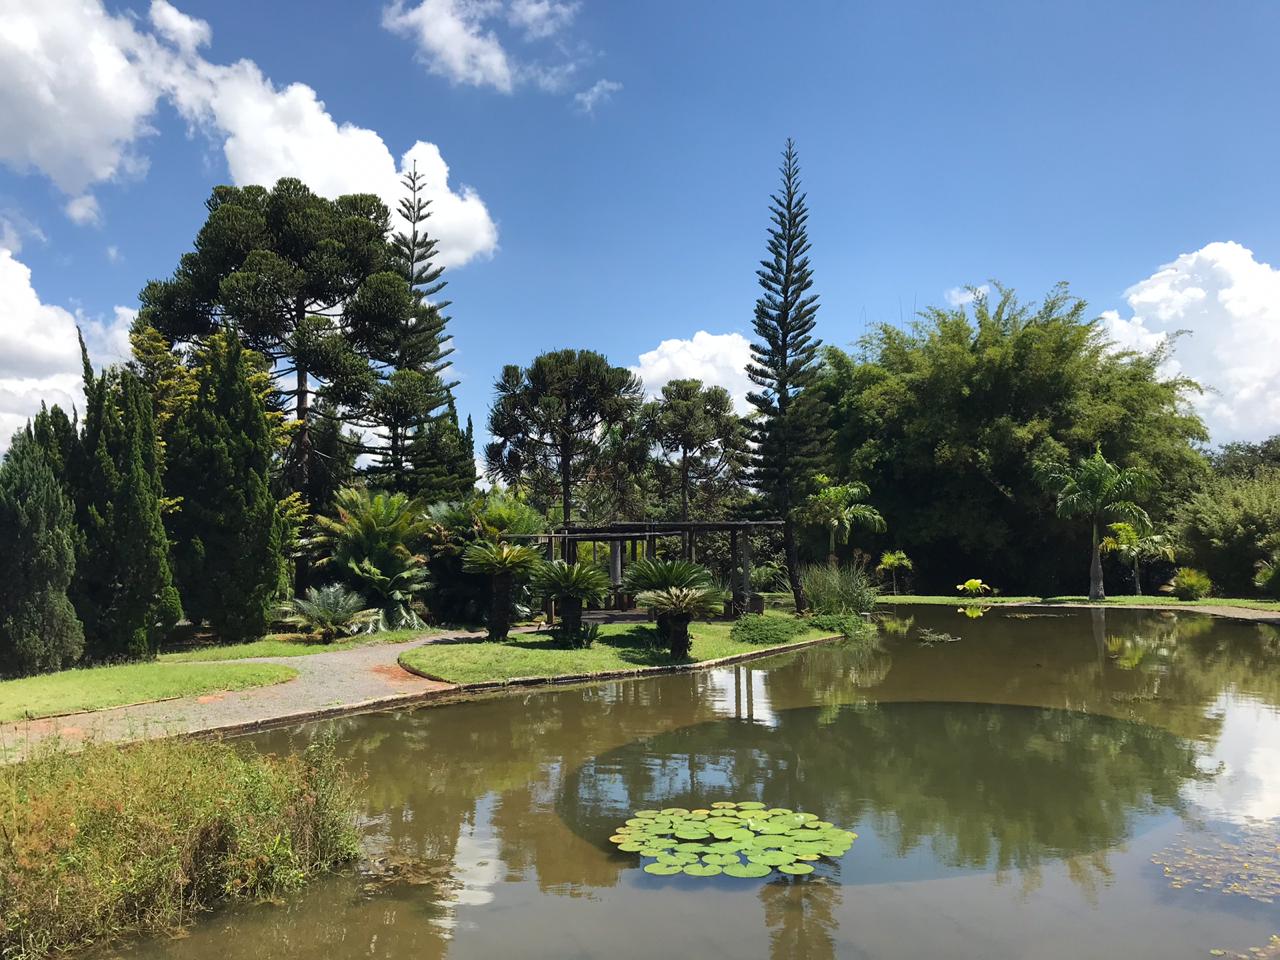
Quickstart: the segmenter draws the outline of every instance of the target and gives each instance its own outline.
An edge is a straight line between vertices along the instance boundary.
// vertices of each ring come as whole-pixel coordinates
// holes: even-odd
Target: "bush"
[[[800,580],[813,612],[820,614],[854,614],[868,612],[873,608],[878,597],[878,590],[861,566],[836,566],[823,564],[803,567],[800,572]]]
[[[806,621],[790,616],[748,614],[735,621],[730,630],[731,639],[737,642],[764,645],[775,645],[788,642],[806,631],[808,626]]]
[[[352,782],[336,760],[331,742],[316,743],[303,754],[276,759],[238,750],[223,742],[171,739],[126,746],[93,745],[80,752],[49,751],[32,760],[0,769],[0,864],[0,956],[30,960],[125,933],[172,929],[221,900],[271,897],[301,886],[309,876],[354,858],[357,852]]]
[[[1268,559],[1270,538],[1280,537],[1280,469],[1262,469],[1251,477],[1219,478],[1191,497],[1177,512],[1177,532],[1192,561],[1201,569],[1229,596],[1247,596],[1253,584],[1258,563]]]
[[[1213,588],[1212,582],[1208,575],[1197,569],[1189,567],[1183,567],[1178,569],[1172,582],[1173,592],[1178,599],[1189,601],[1199,600],[1209,596]]]
[[[828,634],[839,634],[848,639],[853,639],[865,636],[872,632],[872,627],[861,615],[818,614],[808,618],[808,625],[814,629],[822,631]]]

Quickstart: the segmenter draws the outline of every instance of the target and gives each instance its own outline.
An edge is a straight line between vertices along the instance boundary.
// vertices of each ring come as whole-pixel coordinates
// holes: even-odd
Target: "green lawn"
[[[291,635],[269,636],[257,641],[231,645],[208,645],[161,654],[159,660],[163,662],[176,663],[206,662],[259,657],[291,657],[343,651],[367,645],[402,642],[439,632],[434,630],[401,630],[359,635],[341,642],[327,644]]]
[[[1041,597],[1027,596],[1009,597],[1003,596],[975,598],[960,596],[948,596],[882,595],[877,602],[883,605],[953,605],[1029,603],[1060,604],[1089,602],[1086,596],[1065,596]],[[1109,597],[1102,603],[1113,606],[1177,606],[1228,607],[1255,609],[1280,612],[1280,602],[1246,598],[1223,598],[1211,597],[1196,601],[1183,601],[1168,595],[1159,594],[1144,596],[1122,595]]]
[[[73,670],[0,682],[0,722],[45,717],[179,697],[245,689],[291,680],[298,672],[287,666],[272,664],[178,664],[149,662]]]
[[[567,649],[551,633],[512,635],[507,641],[496,643],[481,641],[456,644],[425,645],[405,652],[400,658],[401,663],[415,670],[456,683],[475,683],[527,677],[553,677],[607,672],[673,664],[667,652],[652,646],[653,629],[647,625],[611,624],[600,627],[600,635],[592,647],[585,649]],[[734,641],[730,636],[731,623],[693,623],[691,630],[693,640],[690,658],[680,662],[688,664],[759,650],[763,646]],[[822,630],[809,629],[787,642],[819,638],[830,634]]]

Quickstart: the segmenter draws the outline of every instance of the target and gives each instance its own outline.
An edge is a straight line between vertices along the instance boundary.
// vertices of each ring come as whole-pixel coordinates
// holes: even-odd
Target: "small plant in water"
[[[990,610],[990,606],[968,605],[957,607],[957,612],[962,614],[970,619],[978,619],[984,616]]]
[[[956,589],[960,592],[968,596],[975,597],[991,593],[992,588],[979,578],[971,578],[957,585]]]
[[[765,878],[776,870],[786,875],[799,876],[812,873],[816,862],[836,859],[847,853],[858,835],[812,815],[783,808],[768,809],[759,801],[720,801],[699,809],[672,808],[638,811],[609,838],[622,852],[635,853],[651,861],[642,867],[646,873],[665,877],[677,874],[699,877],[725,875],[741,878]]]
[[[948,643],[957,642],[960,638],[945,632],[934,630],[923,626],[918,632],[918,640],[921,645],[931,646],[943,643]]]

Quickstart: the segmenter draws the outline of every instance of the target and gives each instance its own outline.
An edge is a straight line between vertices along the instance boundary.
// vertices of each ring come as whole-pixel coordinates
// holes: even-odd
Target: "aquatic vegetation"
[[[981,619],[991,608],[988,606],[966,605],[957,608],[957,612],[965,616],[969,619]]]
[[[990,593],[993,589],[979,578],[971,578],[966,580],[962,584],[957,584],[956,589],[967,596],[975,597]]]
[[[1265,904],[1274,904],[1280,897],[1280,832],[1274,822],[1247,827],[1230,836],[1206,835],[1197,842],[1182,838],[1152,857],[1152,863],[1161,867],[1171,889],[1191,889],[1243,897]]]
[[[699,809],[672,808],[638,811],[608,839],[623,853],[636,853],[650,861],[643,866],[644,872],[659,876],[683,875],[698,877],[725,875],[737,878],[765,878],[776,870],[785,875],[801,876],[813,873],[817,862],[837,859],[847,853],[858,836],[810,813],[795,812],[785,808],[768,808],[760,801],[718,801]]]
[[[918,642],[922,645],[927,646],[931,646],[944,643],[950,643],[957,642],[960,638],[945,632],[935,630],[925,627],[919,630],[918,635]]]

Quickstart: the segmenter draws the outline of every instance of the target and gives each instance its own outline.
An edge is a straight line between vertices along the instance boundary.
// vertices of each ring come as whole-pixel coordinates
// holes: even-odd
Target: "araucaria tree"
[[[730,395],[722,386],[706,386],[698,379],[676,379],[664,385],[659,399],[649,406],[647,416],[653,436],[678,476],[681,520],[688,520],[691,494],[700,484],[709,483],[723,476],[738,476],[745,467],[747,458],[747,433],[742,421],[735,413]]]
[[[800,580],[795,515],[822,466],[823,458],[818,429],[822,414],[809,390],[817,373],[820,341],[812,336],[819,300],[812,292],[813,276],[808,254],[806,195],[800,190],[800,172],[795,144],[788,139],[783,155],[781,189],[771,197],[768,255],[756,272],[763,292],[756,303],[753,326],[757,340],[751,345],[752,361],[747,368],[748,376],[761,390],[747,394],[749,402],[757,409],[755,482],[770,509],[782,517],[785,557],[796,610],[802,612],[808,607]]]
[[[75,565],[75,532],[72,506],[30,426],[17,433],[0,466],[0,595],[0,677],[19,676],[71,666],[83,650],[83,630],[67,595]]]
[[[1041,467],[1045,485],[1056,495],[1057,513],[1064,518],[1083,517],[1090,521],[1092,529],[1089,600],[1105,600],[1101,557],[1101,526],[1109,521],[1122,521],[1133,525],[1141,530],[1150,530],[1151,522],[1146,512],[1136,501],[1148,485],[1148,477],[1141,471],[1134,468],[1121,468],[1107,460],[1098,446],[1091,456],[1081,459],[1074,469],[1056,463]]]
[[[495,386],[496,396],[489,418],[489,429],[494,438],[486,447],[486,458],[490,474],[512,485],[528,484],[536,491],[557,489],[564,523],[571,521],[574,487],[587,476],[600,455],[602,433],[636,415],[641,405],[642,387],[638,378],[625,368],[612,366],[604,356],[592,351],[567,349],[541,354],[526,368],[508,364]]]
[[[209,624],[224,643],[256,638],[265,631],[281,575],[281,523],[269,484],[273,442],[262,394],[266,376],[233,335],[217,334],[195,355],[197,394],[172,425],[167,450],[167,494],[179,501],[166,523],[173,542],[174,575],[189,619]]]

